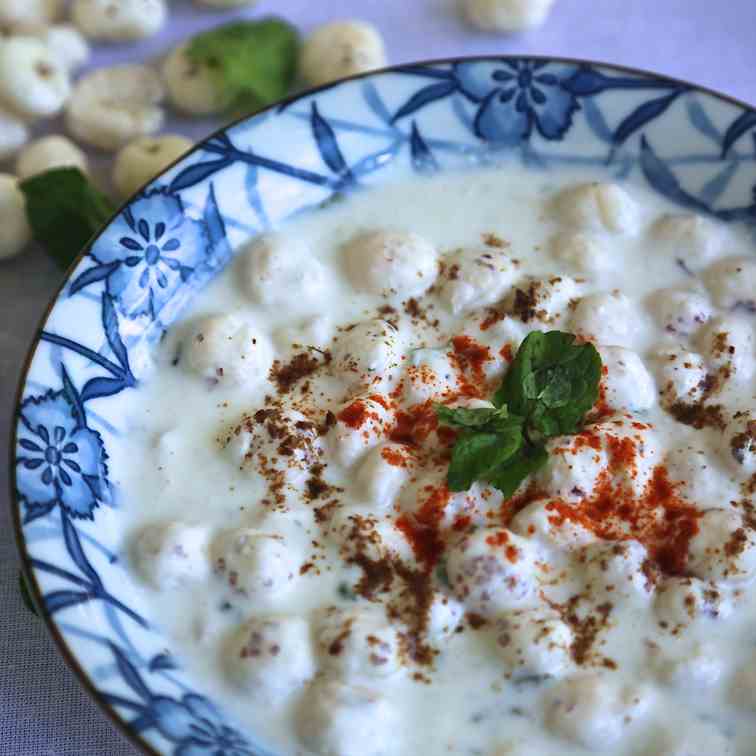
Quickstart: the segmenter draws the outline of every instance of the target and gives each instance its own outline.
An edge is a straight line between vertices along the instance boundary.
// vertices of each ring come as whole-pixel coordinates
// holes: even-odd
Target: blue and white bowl
[[[509,57],[439,61],[396,68],[345,81],[292,99],[213,135],[159,177],[122,208],[76,262],[47,314],[32,348],[21,384],[13,440],[13,508],[19,546],[29,584],[62,654],[105,711],[145,752],[181,756],[249,756],[263,753],[255,734],[229,718],[180,667],[133,587],[119,548],[124,499],[109,454],[122,442],[127,405],[138,391],[145,354],[208,281],[220,271],[249,237],[336,196],[384,182],[395,165],[427,175],[505,160],[515,160],[542,172],[565,165],[592,166],[616,181],[633,175],[678,206],[756,229],[756,111],[720,95],[656,75],[580,61]]]

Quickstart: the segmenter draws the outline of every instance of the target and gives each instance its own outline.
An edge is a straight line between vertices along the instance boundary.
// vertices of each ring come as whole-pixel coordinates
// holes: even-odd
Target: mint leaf
[[[84,174],[77,168],[66,167],[53,169],[34,176],[21,182],[19,186],[25,197],[27,218],[35,240],[40,243],[61,268],[67,268],[86,246],[94,234],[100,230],[115,212],[115,207],[107,197],[91,184]]]
[[[601,358],[591,343],[575,344],[574,334],[555,331],[545,333],[533,331],[523,341],[505,378],[492,401],[497,407],[506,403],[510,412],[527,417],[526,433],[531,440],[537,442],[552,436],[573,433],[578,430],[583,417],[598,399],[598,390],[601,374]]]
[[[461,430],[454,447],[447,477],[448,487],[453,491],[467,490],[475,480],[484,480],[510,497],[526,477],[546,464],[548,457],[543,441],[551,437],[577,432],[586,414],[598,399],[601,365],[600,355],[592,344],[575,344],[574,334],[555,331],[544,333],[535,330],[526,337],[493,400],[494,408],[451,408],[437,404],[435,409],[439,422]]]
[[[438,420],[445,425],[457,428],[468,428],[484,426],[497,416],[507,417],[507,412],[506,407],[500,408],[451,408],[437,403],[434,408]]]
[[[508,459],[517,452],[523,442],[521,430],[517,428],[508,433],[486,433],[467,431],[458,438],[452,452],[452,457],[447,475],[447,483],[450,491],[463,491],[468,489],[475,480],[482,479],[492,473]]]
[[[548,459],[548,454],[543,446],[524,445],[512,457],[487,476],[486,481],[502,492],[505,498],[511,497],[526,477],[535,472],[545,465]]]
[[[270,17],[254,21],[238,21],[223,25],[194,37],[187,48],[187,57],[196,64],[206,66],[213,72],[219,94],[235,110],[255,110],[270,104],[284,97],[290,90],[296,74],[299,45],[299,35],[294,27],[280,18]]]

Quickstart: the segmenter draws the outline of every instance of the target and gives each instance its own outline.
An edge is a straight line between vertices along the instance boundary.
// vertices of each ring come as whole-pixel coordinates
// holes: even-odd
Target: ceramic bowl
[[[248,756],[265,753],[255,733],[233,720],[203,690],[203,684],[183,671],[135,590],[124,562],[121,539],[125,502],[110,455],[122,441],[127,407],[139,390],[146,353],[196,295],[250,237],[340,195],[384,182],[398,166],[429,176],[470,166],[512,160],[545,172],[567,165],[592,166],[616,181],[633,175],[674,204],[728,222],[756,225],[756,113],[743,104],[686,83],[643,72],[575,60],[507,57],[446,60],[399,67],[347,80],[296,97],[214,134],[157,178],[118,212],[72,266],[32,345],[20,387],[12,441],[13,509],[22,561],[34,597],[63,656],[112,720],[145,752],[181,756]]]

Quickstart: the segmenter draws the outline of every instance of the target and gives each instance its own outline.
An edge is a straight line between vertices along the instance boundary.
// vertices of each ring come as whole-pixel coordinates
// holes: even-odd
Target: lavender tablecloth
[[[391,63],[458,55],[517,52],[585,57],[651,69],[702,84],[750,102],[756,102],[756,0],[729,0],[723,4],[709,0],[560,0],[546,27],[528,35],[506,38],[473,32],[458,21],[454,0],[265,0],[250,10],[220,13],[197,8],[187,1],[173,0],[170,21],[161,35],[138,45],[98,46],[92,65],[154,59],[190,33],[238,16],[250,16],[267,12],[283,15],[306,31],[318,23],[351,15],[371,20],[384,32]],[[56,652],[42,624],[26,611],[17,592],[17,565],[7,502],[7,470],[3,467],[0,488],[4,501],[0,502],[0,754],[27,756],[117,756],[138,753],[111,725],[81,689]],[[0,266],[0,459],[7,459],[6,446],[16,382],[33,331],[60,278],[60,273],[38,249]],[[173,121],[169,128],[198,139],[218,125],[213,121]],[[106,160],[94,158],[104,177]]]

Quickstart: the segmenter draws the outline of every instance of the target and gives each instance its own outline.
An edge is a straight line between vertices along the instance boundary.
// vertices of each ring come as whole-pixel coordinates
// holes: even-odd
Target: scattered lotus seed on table
[[[71,167],[79,168],[85,175],[88,171],[88,162],[85,153],[65,136],[57,135],[52,135],[36,140],[25,147],[20,153],[16,162],[16,173],[20,179],[25,179],[54,168]]]
[[[303,82],[314,86],[328,83],[337,79],[384,67],[387,61],[383,39],[379,31],[371,24],[359,21],[344,21],[326,24],[315,29],[305,41],[302,47],[299,64],[299,75]]]
[[[130,196],[191,148],[192,141],[180,135],[166,134],[156,137],[141,137],[124,146],[116,155],[113,170],[113,185],[121,196],[125,198]]]
[[[247,6],[251,6],[257,3],[258,0],[194,0],[197,5],[211,8],[224,9],[237,8]]]
[[[207,115],[219,113],[229,106],[229,99],[219,87],[213,71],[207,66],[201,63],[196,63],[189,59],[187,52],[188,44],[182,44],[171,51],[163,63],[161,71],[170,104],[176,109],[190,115]]]
[[[0,109],[0,160],[4,160],[15,154],[29,139],[29,131],[25,122],[20,118],[14,114],[4,109]]]
[[[152,68],[137,63],[98,69],[84,76],[77,82],[67,107],[65,117],[67,128],[73,136],[84,143],[105,151],[114,152],[136,137],[153,134],[161,129],[164,119],[164,112],[160,104],[164,97],[164,89],[159,76]]]
[[[0,44],[0,100],[24,117],[34,119],[54,116],[62,109],[71,92],[71,86],[68,72],[58,59],[42,41],[32,37],[11,37]]]
[[[542,25],[546,21],[555,0],[460,0],[462,11],[467,20],[474,26],[484,31],[517,32],[535,28]]]
[[[72,9],[72,18],[83,34],[92,39],[112,42],[137,40],[152,36],[159,32],[165,24],[168,12],[165,0],[75,0]]]
[[[62,4],[61,0],[0,0],[0,24],[4,26],[22,28],[26,26],[41,24],[48,24],[56,20],[60,14]]]
[[[24,197],[18,187],[18,181],[15,176],[7,174],[0,174],[0,259],[12,257],[21,252],[31,239],[31,233],[26,217]]]
[[[30,28],[29,34],[38,38],[47,45],[50,51],[69,72],[73,73],[86,64],[90,57],[91,51],[87,41],[77,28],[69,24],[60,24],[51,26],[42,26]]]

